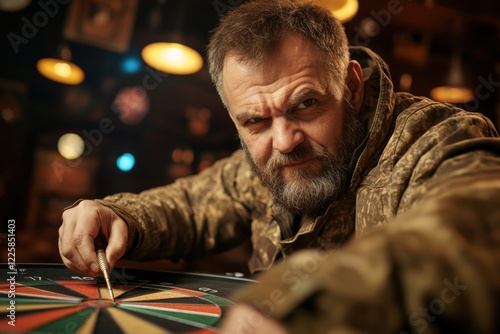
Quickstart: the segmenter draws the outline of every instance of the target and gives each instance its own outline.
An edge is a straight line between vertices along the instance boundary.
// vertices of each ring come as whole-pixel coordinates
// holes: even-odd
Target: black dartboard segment
[[[111,303],[105,281],[100,278],[85,277],[72,272],[62,265],[29,264],[16,266],[13,270],[3,263],[0,275],[0,302],[1,310],[0,333],[76,333],[81,334],[94,333],[98,334],[123,333],[182,333],[197,334],[218,332],[218,325],[232,303],[230,296],[234,291],[253,281],[248,279],[226,276],[187,273],[152,271],[121,268],[114,269],[111,276],[116,303]]]

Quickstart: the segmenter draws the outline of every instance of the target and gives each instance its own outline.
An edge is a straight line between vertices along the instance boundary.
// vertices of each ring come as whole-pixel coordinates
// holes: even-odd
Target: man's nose
[[[303,142],[305,138],[303,131],[294,120],[287,119],[286,117],[280,117],[274,120],[273,119],[272,131],[273,149],[278,151],[283,154],[292,152],[295,147]]]

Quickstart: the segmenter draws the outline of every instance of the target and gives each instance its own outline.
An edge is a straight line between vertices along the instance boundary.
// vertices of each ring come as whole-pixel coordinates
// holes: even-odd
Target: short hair
[[[349,59],[348,43],[343,25],[326,9],[310,3],[305,3],[292,0],[255,0],[243,4],[232,10],[222,18],[217,28],[213,31],[208,45],[207,52],[209,70],[212,80],[223,103],[227,106],[222,87],[222,73],[225,59],[229,54],[238,56],[241,60],[261,64],[265,58],[275,52],[286,34],[292,32],[299,33],[313,42],[325,56],[326,65],[330,67],[332,78],[337,79],[342,88],[345,84]]]

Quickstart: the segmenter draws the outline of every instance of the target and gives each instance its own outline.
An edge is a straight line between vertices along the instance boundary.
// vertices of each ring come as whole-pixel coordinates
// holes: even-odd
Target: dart
[[[114,296],[111,284],[109,275],[110,273],[110,268],[106,258],[106,255],[104,250],[105,248],[104,243],[100,237],[95,238],[95,244],[97,252],[98,262],[100,268],[104,276],[106,283],[110,296],[111,299],[114,304],[115,301]]]

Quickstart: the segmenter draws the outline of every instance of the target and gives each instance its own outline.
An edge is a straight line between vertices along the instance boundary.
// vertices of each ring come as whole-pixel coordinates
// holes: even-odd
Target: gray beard
[[[331,154],[321,146],[313,147],[299,146],[289,153],[285,154],[277,153],[272,156],[264,167],[258,166],[251,156],[246,145],[241,141],[242,148],[253,171],[265,186],[269,188],[276,201],[289,211],[295,214],[309,214],[315,216],[324,210],[328,204],[340,198],[347,192],[358,155],[354,154],[362,144],[366,135],[366,131],[350,101],[345,99],[343,105],[345,113],[343,128],[343,135],[340,145],[335,154]],[[280,167],[288,163],[307,159],[316,159],[321,161],[322,169],[304,169],[293,171],[291,175],[294,181],[287,181],[279,173]]]

